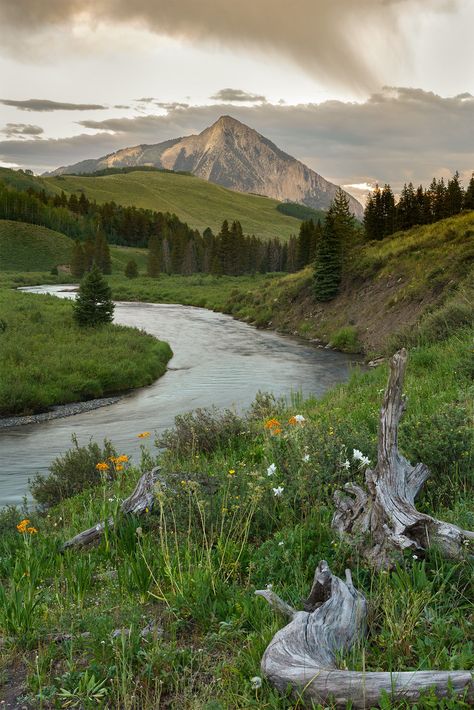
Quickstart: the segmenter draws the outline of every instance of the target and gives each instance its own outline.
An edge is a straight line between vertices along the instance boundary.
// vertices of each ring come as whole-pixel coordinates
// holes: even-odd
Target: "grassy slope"
[[[52,189],[59,193],[63,189],[67,194],[83,190],[88,197],[100,203],[113,200],[121,204],[174,213],[182,220],[200,231],[210,226],[216,233],[219,229],[224,218],[230,221],[235,219],[241,222],[244,232],[265,238],[279,237],[285,239],[298,232],[300,223],[298,219],[281,214],[276,208],[279,203],[269,198],[235,192],[191,176],[169,173],[136,171],[132,173],[111,175],[99,177],[76,176],[64,176],[41,179]]]
[[[155,280],[142,277],[131,282],[115,276],[110,280],[114,294],[118,299],[176,302],[202,306],[228,313],[262,327],[268,326],[308,338],[334,342],[340,349],[361,349],[369,353],[379,353],[389,347],[393,336],[413,331],[427,313],[433,312],[442,317],[468,320],[472,307],[474,245],[474,212],[431,225],[415,228],[406,233],[399,233],[381,242],[373,242],[357,249],[348,263],[340,295],[328,304],[316,304],[313,298],[311,269],[292,274],[234,278],[230,277],[195,276],[191,277],[163,276]],[[451,301],[457,304],[443,316],[443,303]]]
[[[80,329],[73,323],[71,303],[51,297],[24,294],[0,290],[0,321],[6,325],[4,332],[0,332],[0,415],[27,414],[45,410],[52,405],[95,398],[149,384],[164,373],[171,351],[167,344],[131,328],[111,325],[96,329]]]
[[[46,228],[21,222],[5,220],[0,220],[0,271],[34,271],[49,270],[54,266],[61,264],[69,264],[71,255],[72,240],[62,234]]]
[[[334,389],[321,401],[298,402],[296,406],[272,405],[256,419],[244,421],[240,433],[224,435],[221,448],[203,454],[210,431],[205,422],[195,424],[194,434],[181,425],[180,454],[173,448],[161,457],[164,472],[181,471],[178,487],[162,490],[155,514],[124,526],[119,537],[109,534],[99,547],[65,556],[57,552],[61,542],[116,511],[118,503],[133,487],[140,471],[131,468],[101,489],[89,490],[49,511],[48,517],[32,517],[40,533],[28,541],[16,532],[17,515],[0,518],[0,577],[4,585],[3,602],[0,595],[0,632],[9,637],[3,657],[4,698],[27,692],[34,708],[42,692],[45,708],[54,707],[62,690],[73,692],[77,703],[84,703],[84,688],[91,675],[106,688],[108,707],[138,708],[180,707],[184,710],[270,709],[292,710],[300,704],[273,691],[267,683],[253,691],[250,678],[260,675],[259,661],[271,637],[285,622],[253,593],[271,582],[276,593],[299,609],[310,588],[315,564],[323,557],[340,576],[350,566],[356,586],[367,595],[370,613],[367,641],[340,662],[346,668],[384,671],[471,668],[474,661],[472,631],[473,561],[446,562],[433,553],[423,560],[408,553],[394,572],[371,573],[354,549],[335,539],[330,528],[333,491],[347,480],[364,478],[353,462],[349,473],[339,465],[356,447],[373,460],[376,454],[377,416],[388,369],[382,367],[363,375],[355,373],[350,383]],[[431,468],[431,477],[418,502],[418,508],[472,530],[472,429],[469,419],[472,366],[470,333],[460,332],[445,342],[411,351],[406,387],[408,407],[400,434],[401,450],[413,461],[423,460]],[[418,703],[418,710],[463,710],[469,706],[461,701],[430,701]],[[282,435],[270,436],[262,422],[272,415],[282,421]],[[139,632],[150,620],[160,626],[159,635],[140,639]],[[48,642],[47,634],[73,634],[73,644]],[[291,427],[285,422],[296,412],[306,416],[305,427]],[[15,586],[30,601],[17,611],[13,603]],[[111,638],[116,628],[131,629],[131,637]],[[284,486],[282,498],[273,497],[272,486]],[[407,706],[385,700],[385,710]],[[269,479],[266,468],[275,462],[277,472]],[[213,486],[199,485],[210,476]]]

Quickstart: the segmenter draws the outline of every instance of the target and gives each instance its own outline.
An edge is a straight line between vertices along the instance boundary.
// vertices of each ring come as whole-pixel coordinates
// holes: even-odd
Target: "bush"
[[[72,438],[73,447],[62,456],[55,459],[49,469],[50,473],[47,477],[38,473],[30,484],[30,490],[36,501],[45,507],[50,507],[78,493],[87,488],[97,485],[101,482],[101,474],[96,468],[97,463],[107,460],[111,457],[116,456],[116,452],[110,441],[104,440],[102,450],[96,442],[90,441],[88,445],[80,447],[75,434]]]
[[[136,261],[132,259],[127,262],[124,272],[126,277],[129,278],[135,278],[139,276],[138,267]]]
[[[356,353],[361,352],[361,346],[358,337],[358,333],[356,328],[352,326],[346,326],[337,331],[330,339],[330,345],[338,350],[349,353]]]
[[[252,434],[249,430],[249,422],[242,418],[229,409],[221,411],[216,408],[209,409],[205,408],[199,408],[194,411],[175,417],[175,428],[165,431],[159,440],[158,445],[166,448],[178,456],[191,455],[199,452],[210,453],[226,445],[231,438],[241,435]]]

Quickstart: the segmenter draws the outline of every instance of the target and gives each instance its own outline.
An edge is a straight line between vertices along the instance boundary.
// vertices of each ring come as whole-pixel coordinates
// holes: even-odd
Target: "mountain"
[[[239,192],[254,193],[279,200],[300,203],[316,209],[328,209],[338,187],[296,159],[279,149],[276,145],[253,129],[229,116],[223,116],[199,134],[170,140],[154,145],[141,145],[123,149],[98,159],[88,159],[70,166],[59,168],[48,175],[78,174],[91,173],[104,169],[146,165],[177,171],[187,171],[208,181]],[[362,219],[364,209],[352,196],[348,195],[350,208],[357,218]]]

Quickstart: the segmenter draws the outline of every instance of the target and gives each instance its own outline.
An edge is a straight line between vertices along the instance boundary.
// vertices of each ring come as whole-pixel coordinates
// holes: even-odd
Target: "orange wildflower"
[[[269,430],[276,429],[277,429],[281,427],[281,423],[276,419],[272,418],[266,422],[265,423],[264,427]]]
[[[148,438],[150,436],[150,432],[143,432],[139,434],[138,433],[138,438]]]
[[[126,455],[121,455],[116,459],[116,463],[126,463],[129,461],[129,457]]]
[[[105,471],[109,469],[109,465],[105,462],[100,462],[96,464],[96,469],[99,471]]]
[[[124,468],[122,464],[117,464],[116,467],[116,471],[120,471]]]

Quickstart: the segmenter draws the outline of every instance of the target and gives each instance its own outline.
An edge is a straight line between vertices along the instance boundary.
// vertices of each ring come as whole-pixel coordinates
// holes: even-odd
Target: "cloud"
[[[132,108],[128,105],[121,104],[117,104],[113,106],[115,107],[113,108],[118,109],[129,109]]]
[[[2,133],[8,137],[25,136],[25,137],[30,136],[37,137],[44,133],[44,129],[41,127],[36,125],[19,123],[7,123],[5,127],[0,131]]]
[[[317,78],[365,92],[381,84],[382,70],[388,65],[394,67],[407,60],[408,51],[403,40],[403,20],[413,20],[413,12],[419,10],[425,17],[431,12],[440,11],[447,12],[458,6],[455,0],[294,0],[291,4],[269,0],[241,0],[234,2],[227,0],[182,0],[173,3],[168,0],[142,0],[132,3],[128,0],[6,0],[0,0],[0,28],[5,42],[13,52],[24,53],[25,47],[47,31],[89,25],[91,34],[99,23],[142,27],[154,33],[200,44],[204,43],[242,50],[250,49],[262,53],[267,62],[273,53],[290,59]],[[23,41],[11,44],[11,28],[23,33]]]
[[[102,105],[94,104],[81,104],[61,102],[54,101],[43,99],[15,100],[4,99],[0,99],[0,103],[20,110],[36,112],[43,112],[60,111],[64,110],[69,111],[104,110],[108,107]]]
[[[267,100],[265,96],[253,94],[240,89],[224,88],[219,91],[210,97],[210,99],[227,102],[240,102],[265,103]]]
[[[283,105],[261,104],[253,106],[219,104],[171,110],[164,114],[81,122],[84,127],[98,131],[95,135],[83,135],[59,140],[25,141],[0,141],[0,160],[17,163],[38,170],[50,169],[87,158],[97,158],[120,148],[141,144],[151,144],[201,131],[223,114],[229,114],[251,126],[286,152],[298,158],[325,177],[339,184],[354,185],[390,182],[397,193],[405,181],[428,183],[434,175],[449,175],[457,169],[467,177],[474,169],[474,97],[443,97],[420,89],[388,87],[362,103],[329,101],[319,104]]]

